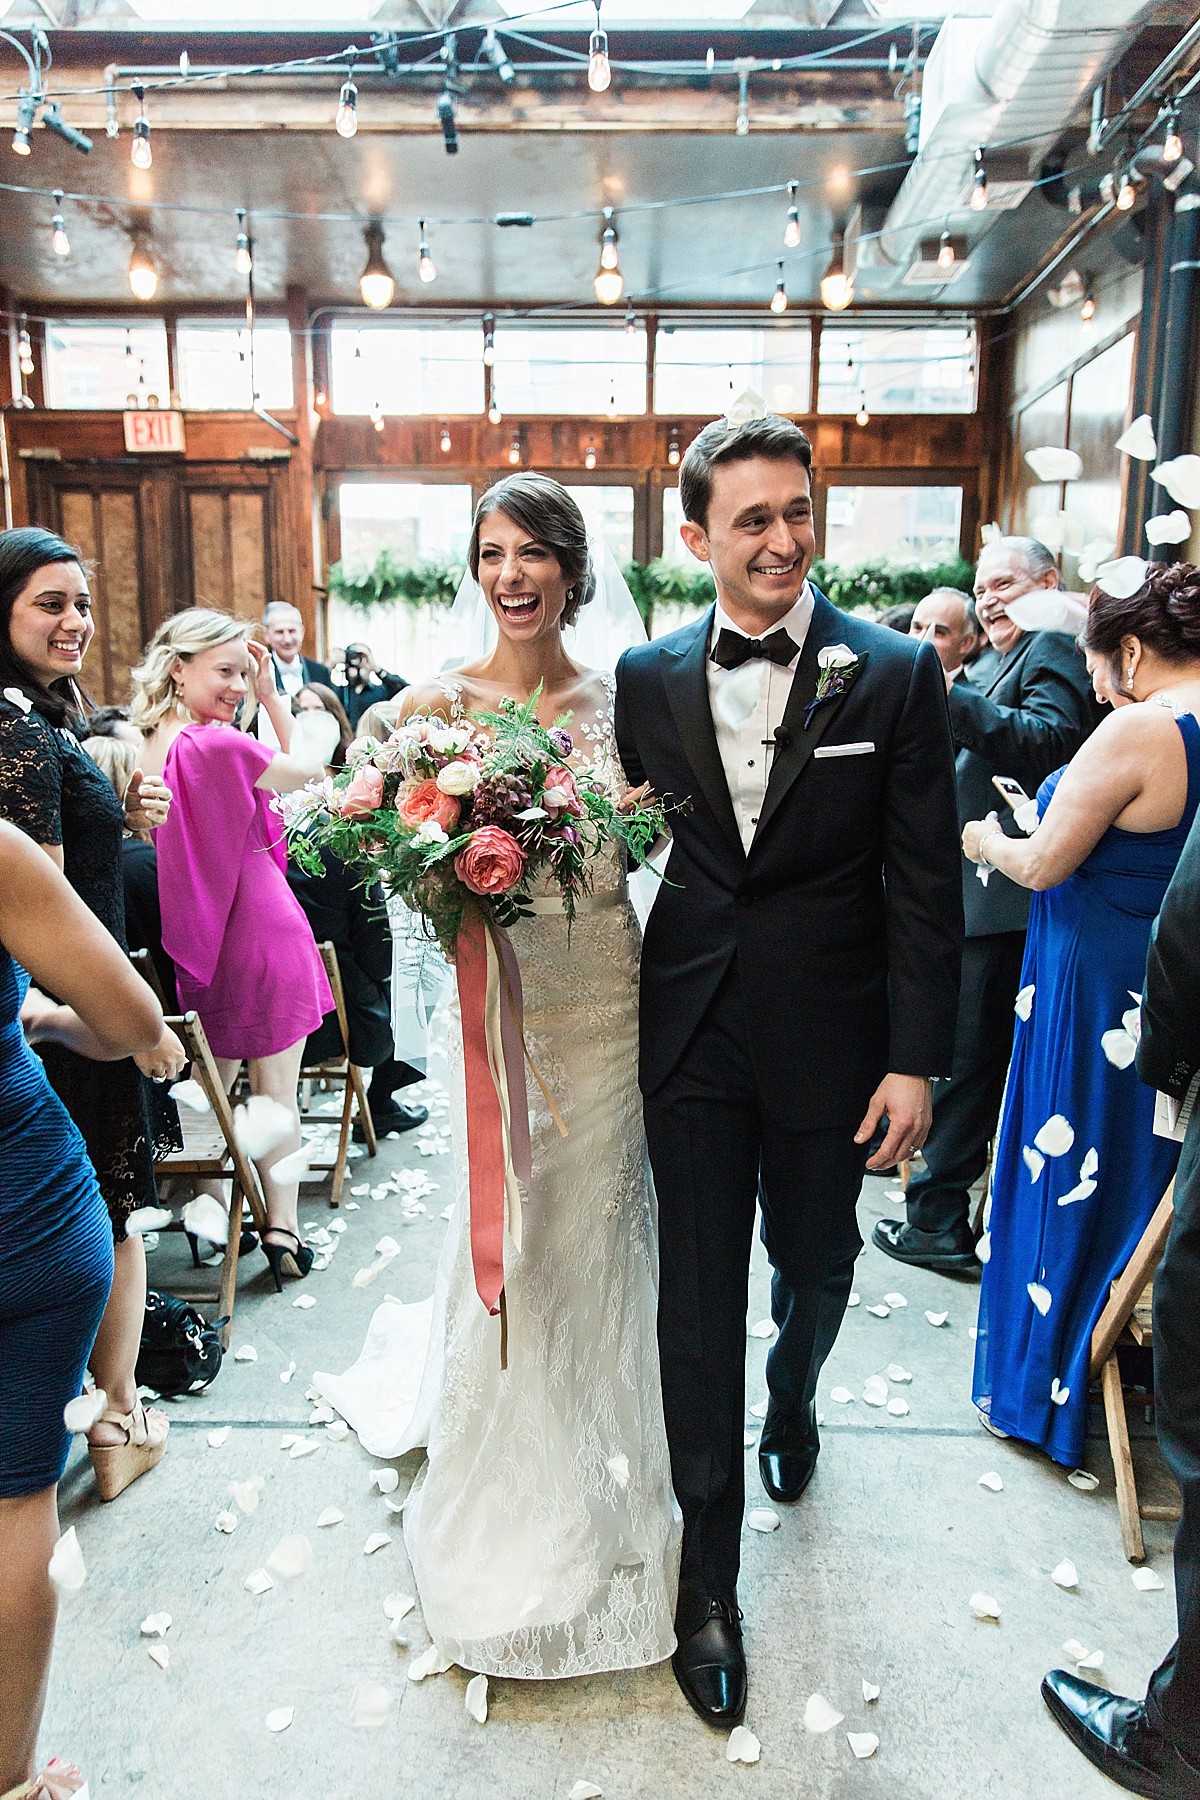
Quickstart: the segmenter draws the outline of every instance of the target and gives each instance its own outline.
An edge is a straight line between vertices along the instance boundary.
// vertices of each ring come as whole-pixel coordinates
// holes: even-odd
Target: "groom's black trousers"
[[[681,1581],[709,1596],[733,1594],[738,1577],[744,1497],[745,1356],[748,1279],[756,1200],[761,1200],[764,1244],[773,1267],[772,1312],[779,1332],[766,1363],[770,1403],[762,1447],[780,1450],[804,1448],[818,1375],[838,1333],[861,1244],[855,1214],[868,1150],[853,1143],[854,1125],[800,1133],[769,1117],[761,1104],[749,1050],[753,1000],[741,988],[735,966],[728,974],[671,1077],[645,1099],[645,1120],[658,1204],[661,1253],[659,1339],[664,1405],[674,1487],[685,1520]]]

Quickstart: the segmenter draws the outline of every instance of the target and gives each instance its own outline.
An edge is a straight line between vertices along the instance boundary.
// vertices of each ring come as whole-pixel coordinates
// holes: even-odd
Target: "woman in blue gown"
[[[1153,1133],[1155,1095],[1139,1083],[1133,1065],[1149,932],[1200,802],[1200,569],[1182,564],[1153,570],[1143,587],[1125,600],[1094,590],[1082,638],[1099,694],[1116,708],[1066,768],[1049,777],[1037,794],[1039,825],[1029,839],[1008,838],[993,818],[965,827],[966,856],[1034,890],[1013,1053],[995,1153],[989,1228],[979,1248],[984,1259],[973,1390],[982,1419],[1002,1433],[1039,1446],[1060,1463],[1076,1467],[1085,1455],[1090,1337],[1113,1280],[1124,1268],[1174,1172],[1178,1145]]]

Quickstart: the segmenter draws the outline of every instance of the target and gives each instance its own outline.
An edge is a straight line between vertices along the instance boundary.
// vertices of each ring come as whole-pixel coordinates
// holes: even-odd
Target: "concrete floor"
[[[1037,1684],[1069,1638],[1105,1652],[1104,1677],[1116,1690],[1137,1693],[1174,1634],[1169,1526],[1147,1526],[1148,1561],[1166,1583],[1163,1592],[1137,1592],[1121,1552],[1109,1460],[1101,1429],[1088,1447],[1099,1490],[1081,1493],[1047,1460],[987,1437],[975,1422],[969,1395],[977,1285],[898,1267],[868,1247],[860,1262],[859,1305],[849,1314],[822,1383],[824,1451],[812,1488],[769,1537],[747,1530],[741,1591],[752,1687],[747,1720],[763,1745],[757,1767],[729,1764],[723,1738],[690,1714],[666,1666],[645,1672],[542,1684],[491,1682],[489,1719],[482,1729],[463,1709],[467,1677],[458,1670],[414,1684],[405,1669],[427,1643],[418,1609],[407,1617],[408,1648],[391,1642],[384,1597],[413,1590],[398,1519],[371,1484],[376,1463],[356,1444],[312,1427],[317,1452],[294,1460],[279,1446],[285,1432],[309,1433],[311,1371],[347,1367],[385,1290],[411,1300],[429,1292],[452,1182],[450,1156],[422,1156],[412,1135],[384,1142],[378,1162],[352,1165],[352,1185],[414,1168],[439,1184],[423,1215],[406,1222],[400,1198],[357,1194],[358,1210],[329,1214],[318,1188],[300,1216],[311,1225],[346,1224],[330,1268],[275,1297],[259,1256],[247,1259],[232,1345],[254,1345],[257,1363],[228,1361],[210,1392],[171,1404],[172,1438],[165,1462],[108,1508],[100,1506],[78,1445],[61,1489],[63,1525],[76,1525],[90,1576],[63,1605],[42,1749],[79,1761],[96,1800],[139,1794],[150,1800],[399,1800],[564,1800],[582,1778],[612,1799],[742,1792],[777,1800],[1094,1797],[1116,1792],[1079,1757],[1045,1715]],[[311,1571],[256,1598],[242,1582],[290,1532],[306,1533],[315,1551]],[[905,1418],[863,1404],[862,1383],[895,1362],[912,1371]],[[261,1505],[228,1536],[213,1529],[234,1480],[263,1476]],[[394,1702],[378,1729],[352,1725],[352,1696],[361,1680],[384,1685]],[[386,1232],[405,1247],[376,1286],[356,1290],[350,1280]],[[153,1611],[171,1613],[168,1670],[151,1661],[138,1625]],[[864,1238],[875,1218],[898,1211],[887,1182],[869,1179],[860,1205]],[[846,1719],[820,1737],[804,1729],[805,1702],[819,1691]],[[150,1259],[152,1283],[169,1289],[182,1244],[165,1235]],[[747,1336],[748,1401],[763,1398],[765,1341]],[[748,1324],[767,1316],[767,1269],[758,1251]],[[1002,1602],[1001,1623],[977,1623],[967,1602],[980,1589]],[[876,1732],[880,1750],[869,1762],[853,1758],[845,1732]],[[1135,1447],[1151,1493],[1164,1479],[1149,1439]],[[1078,1565],[1079,1588],[1063,1592],[1048,1573],[1065,1556]],[[274,1708],[295,1707],[291,1728],[273,1735],[263,1721]],[[881,1320],[866,1309],[893,1291],[909,1303]],[[753,1446],[747,1448],[749,1504],[763,1504]],[[346,1521],[318,1530],[317,1515],[334,1504]],[[369,1557],[362,1545],[378,1529],[392,1542]],[[399,1462],[401,1500],[420,1459]],[[977,1485],[987,1470],[1003,1475],[1000,1494]],[[880,1685],[878,1702],[863,1704],[862,1678]],[[949,1311],[942,1329],[927,1324],[925,1308]],[[838,1384],[857,1395],[849,1406],[828,1398]],[[233,1427],[225,1443],[209,1448],[208,1431]]]

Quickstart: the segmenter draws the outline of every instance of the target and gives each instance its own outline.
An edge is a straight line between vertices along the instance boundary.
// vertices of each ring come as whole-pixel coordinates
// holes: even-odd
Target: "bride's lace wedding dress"
[[[456,992],[450,983],[446,1039],[458,1191],[431,1303],[380,1306],[358,1363],[343,1377],[316,1376],[317,1384],[374,1453],[391,1457],[424,1442],[429,1453],[404,1510],[405,1538],[429,1635],[445,1657],[470,1670],[503,1677],[563,1677],[656,1664],[672,1652],[680,1525],[672,1491],[660,1393],[652,1219],[636,1071],[639,934],[615,857],[606,856],[569,932],[557,895],[534,898],[534,916],[510,928],[523,982],[526,1040],[569,1129],[562,1139],[533,1079],[529,1081],[533,1179],[524,1200],[522,1248],[505,1238],[508,1368],[500,1370],[500,1320],[489,1317],[474,1288],[466,1197],[465,1106]],[[589,723],[571,722],[577,750],[622,787],[612,736],[610,687],[607,709]],[[455,716],[462,714],[461,688],[445,683]]]

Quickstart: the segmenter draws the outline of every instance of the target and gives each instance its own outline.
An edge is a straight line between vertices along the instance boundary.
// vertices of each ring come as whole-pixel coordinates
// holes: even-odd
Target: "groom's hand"
[[[855,1136],[855,1144],[868,1143],[885,1113],[889,1121],[887,1133],[879,1149],[866,1163],[867,1170],[883,1170],[909,1158],[924,1144],[932,1123],[932,1100],[931,1083],[928,1079],[900,1074],[888,1074],[872,1096],[865,1116]]]

